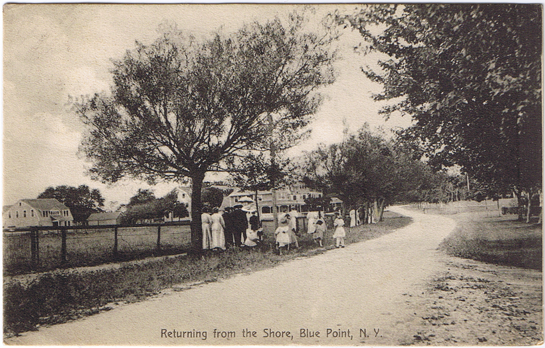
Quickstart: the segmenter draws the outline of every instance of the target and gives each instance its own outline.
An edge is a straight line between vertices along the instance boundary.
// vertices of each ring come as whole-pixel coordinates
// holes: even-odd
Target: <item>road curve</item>
[[[314,257],[297,259],[266,270],[235,276],[225,280],[203,285],[182,292],[168,291],[162,296],[138,303],[121,306],[110,311],[76,321],[45,328],[5,340],[5,344],[28,345],[284,345],[397,345],[410,331],[413,313],[405,303],[404,293],[419,291],[439,268],[437,246],[456,226],[453,220],[443,216],[423,214],[391,206],[389,210],[413,217],[413,223],[381,238],[353,244]]]

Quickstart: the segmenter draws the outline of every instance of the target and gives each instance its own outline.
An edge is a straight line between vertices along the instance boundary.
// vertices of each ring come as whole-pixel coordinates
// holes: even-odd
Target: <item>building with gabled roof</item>
[[[3,213],[3,228],[21,228],[35,226],[71,226],[73,223],[73,218],[70,209],[56,199],[52,198],[44,199],[22,199],[7,208]]]
[[[98,225],[115,225],[120,224],[120,220],[121,212],[102,212],[98,213],[93,213],[87,218],[87,222],[89,226]]]

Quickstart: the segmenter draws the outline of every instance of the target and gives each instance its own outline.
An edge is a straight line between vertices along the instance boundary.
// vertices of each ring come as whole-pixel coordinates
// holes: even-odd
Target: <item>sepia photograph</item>
[[[543,122],[543,4],[501,3],[228,3],[143,4],[139,3],[6,3],[3,7],[3,344],[16,346],[543,346],[542,210]]]

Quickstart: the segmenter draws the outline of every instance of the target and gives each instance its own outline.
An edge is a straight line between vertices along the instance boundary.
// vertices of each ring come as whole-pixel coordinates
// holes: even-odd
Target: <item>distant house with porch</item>
[[[292,211],[296,211],[301,215],[305,215],[310,210],[305,200],[312,199],[322,198],[322,192],[309,189],[303,183],[298,183],[287,187],[276,189],[276,205],[279,213],[284,213]],[[237,190],[225,197],[222,204],[222,208],[235,206],[237,204],[242,204],[243,206],[250,205],[255,209],[255,201],[256,195],[254,191]],[[262,218],[272,218],[272,191],[257,191],[257,205],[259,208],[259,213]],[[333,210],[342,205],[342,201],[335,197],[331,199],[331,206],[326,210]]]
[[[56,199],[51,198],[45,199],[22,199],[14,204],[3,209],[3,228],[21,228],[35,226],[69,226],[73,225],[73,218],[70,209]]]
[[[87,223],[89,226],[104,225],[116,225],[120,224],[120,220],[121,212],[103,212],[99,213],[92,213],[87,219]]]

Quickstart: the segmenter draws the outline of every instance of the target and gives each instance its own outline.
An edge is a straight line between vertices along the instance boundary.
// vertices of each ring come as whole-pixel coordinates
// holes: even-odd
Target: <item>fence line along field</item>
[[[97,265],[110,262],[136,259],[149,256],[166,255],[184,252],[190,247],[190,227],[186,224],[166,225],[114,226],[93,226],[62,228],[56,227],[39,228],[31,231],[3,232],[3,251],[4,275],[11,275],[22,274],[34,271],[45,271],[60,268]]]

